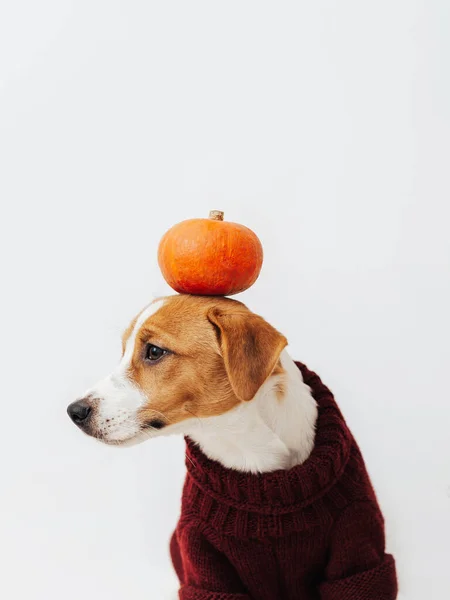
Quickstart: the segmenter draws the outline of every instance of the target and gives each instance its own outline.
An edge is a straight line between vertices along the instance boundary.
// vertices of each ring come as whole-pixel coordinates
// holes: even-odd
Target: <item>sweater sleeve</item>
[[[245,590],[234,568],[223,554],[211,544],[201,532],[192,527],[176,532],[172,538],[170,547],[173,563],[181,585],[179,593],[180,600],[252,600]]]
[[[325,574],[325,580],[320,587],[321,600],[395,600],[397,596],[397,582],[394,558],[390,555],[385,553],[385,544],[384,521],[380,510],[371,503],[361,502],[347,508],[338,520],[332,533],[329,558]]]

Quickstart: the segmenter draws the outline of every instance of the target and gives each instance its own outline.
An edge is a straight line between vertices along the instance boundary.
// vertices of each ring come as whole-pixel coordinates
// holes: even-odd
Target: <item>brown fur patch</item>
[[[286,339],[261,318],[255,315],[239,302],[226,298],[179,295],[166,298],[161,308],[146,320],[136,335],[134,351],[130,368],[130,376],[148,397],[148,404],[141,409],[139,417],[143,424],[155,418],[161,418],[168,424],[173,424],[192,417],[202,418],[222,414],[232,409],[243,399],[250,399],[276,366],[281,350],[286,344]],[[152,364],[144,360],[145,347],[149,342],[170,351],[162,359]],[[124,345],[133,331],[136,318],[124,333]]]
[[[283,381],[279,381],[275,384],[274,389],[275,393],[278,401],[282,401],[285,396],[286,392],[286,387]]]
[[[286,386],[283,375],[285,375],[285,371],[281,364],[281,361],[278,361],[272,373],[273,376],[277,375],[280,376],[279,381],[275,384],[274,389],[276,395],[278,400],[281,401],[284,397],[286,393]]]

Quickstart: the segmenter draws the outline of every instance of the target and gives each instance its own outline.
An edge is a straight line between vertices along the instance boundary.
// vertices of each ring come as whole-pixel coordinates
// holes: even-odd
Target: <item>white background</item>
[[[240,298],[289,336],[292,355],[306,362],[331,386],[363,450],[386,517],[389,549],[396,554],[403,599],[440,600],[450,597],[450,522],[449,273],[450,5],[447,0],[307,1],[151,2],[147,0],[2,0],[0,7],[0,158],[1,354],[0,597],[10,600],[159,600],[173,579],[166,546],[177,517],[184,468],[182,440],[169,438],[126,450],[107,448],[81,435],[65,415],[66,405],[113,368],[120,355],[119,334],[152,293],[167,292],[156,265],[157,243],[167,227],[185,218],[206,216],[210,209],[224,209],[227,218],[251,226],[262,239],[266,257],[260,281]]]

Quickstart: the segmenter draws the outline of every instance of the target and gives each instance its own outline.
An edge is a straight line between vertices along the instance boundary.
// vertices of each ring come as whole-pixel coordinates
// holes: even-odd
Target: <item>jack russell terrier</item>
[[[394,558],[385,552],[384,521],[358,447],[329,390],[314,373],[288,356],[285,337],[241,303],[227,298],[178,295],[155,300],[135,317],[123,335],[123,356],[116,370],[68,407],[69,416],[81,430],[107,444],[125,446],[163,435],[179,433],[187,437],[187,474],[183,492],[181,516],[169,547],[180,584],[180,600],[395,600],[398,594]]]

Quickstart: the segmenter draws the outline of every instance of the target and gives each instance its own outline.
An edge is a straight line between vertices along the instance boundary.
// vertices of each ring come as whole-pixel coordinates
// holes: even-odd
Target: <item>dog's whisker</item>
[[[189,454],[185,453],[185,456],[188,461],[189,459],[189,461],[192,465],[195,469],[196,467],[196,466],[194,462],[192,460],[188,455]]]
[[[191,414],[194,418],[196,418],[199,423],[201,428],[203,428],[203,423],[201,419],[194,413],[188,408],[186,407],[185,406],[185,410]]]

